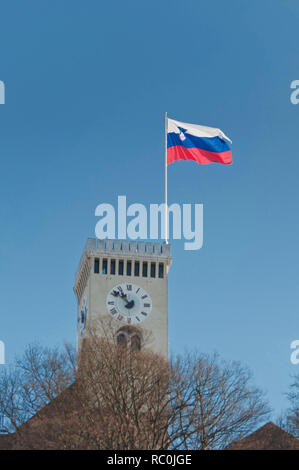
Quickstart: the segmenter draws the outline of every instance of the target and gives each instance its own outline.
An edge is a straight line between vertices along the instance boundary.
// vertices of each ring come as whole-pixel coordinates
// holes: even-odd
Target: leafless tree
[[[225,362],[220,360],[217,354],[211,355],[196,353],[189,353],[175,359],[171,364],[172,376],[170,383],[170,389],[172,394],[171,405],[172,409],[171,416],[173,422],[171,427],[172,437],[172,447],[182,449],[221,449],[225,447],[231,442],[242,438],[255,429],[259,423],[266,420],[269,415],[270,411],[262,391],[252,385],[252,375],[248,369],[237,362]]]
[[[28,420],[58,396],[74,381],[75,361],[75,351],[71,346],[66,344],[63,353],[57,348],[50,348],[44,347],[38,344],[34,344],[27,347],[22,357],[16,360],[15,366],[1,368],[0,378],[0,414],[8,419],[4,420],[7,432],[15,432]]]
[[[299,438],[299,374],[293,376],[293,381],[290,386],[287,396],[289,400],[290,406],[286,413],[286,415],[284,419],[285,429],[291,434],[295,437]]]
[[[143,330],[130,327],[125,331],[125,341],[119,341],[119,331],[110,323],[101,324],[101,337],[98,330],[88,331],[75,366],[74,353],[69,347],[63,352],[36,347],[29,347],[14,369],[3,373],[0,377],[0,413],[8,417],[14,432],[14,447],[29,449],[113,449],[117,450],[148,449],[221,449],[231,442],[249,433],[262,421],[266,420],[269,411],[262,392],[252,385],[252,378],[248,370],[237,363],[224,363],[215,355],[191,353],[168,360],[152,352],[148,346],[151,335]],[[130,341],[136,335],[141,341]]]

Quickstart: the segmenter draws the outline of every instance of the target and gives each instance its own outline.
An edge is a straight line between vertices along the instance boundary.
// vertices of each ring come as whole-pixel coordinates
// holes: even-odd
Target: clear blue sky
[[[194,346],[204,351],[218,350],[223,358],[241,360],[253,370],[256,384],[265,389],[277,415],[286,405],[285,392],[290,382],[290,374],[299,372],[299,367],[290,364],[290,341],[299,338],[299,306],[298,203],[299,156],[298,143],[299,107],[290,103],[290,82],[298,78],[298,36],[299,6],[297,0],[239,0],[122,2],[26,0],[0,3],[0,79],[6,83],[6,104],[0,106],[0,213],[1,217],[0,256],[1,314],[0,339],[5,341],[8,362],[30,342],[36,340],[52,345],[75,340],[76,324],[76,301],[72,290],[74,273],[86,238],[94,236],[95,207],[102,202],[116,203],[117,195],[127,195],[128,203],[163,202],[163,112],[176,119],[221,128],[233,141],[233,166],[215,165],[199,166],[192,162],[179,162],[169,166],[169,202],[204,203],[204,247],[197,252],[185,252],[181,240],[173,243],[173,263],[169,278],[170,349],[177,352]]]

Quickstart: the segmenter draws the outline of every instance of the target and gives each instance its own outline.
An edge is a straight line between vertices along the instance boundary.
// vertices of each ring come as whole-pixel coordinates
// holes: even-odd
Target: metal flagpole
[[[167,133],[168,129],[167,112],[165,112],[165,243],[168,244],[168,215],[167,196]]]

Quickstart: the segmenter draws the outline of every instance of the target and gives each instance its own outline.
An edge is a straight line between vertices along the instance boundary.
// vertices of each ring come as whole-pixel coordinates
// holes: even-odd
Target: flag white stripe
[[[220,129],[216,128],[187,123],[182,122],[178,121],[168,118],[168,133],[174,133],[181,134],[179,127],[188,130],[185,132],[195,136],[211,138],[212,137],[219,137],[225,139],[231,143],[231,141]]]

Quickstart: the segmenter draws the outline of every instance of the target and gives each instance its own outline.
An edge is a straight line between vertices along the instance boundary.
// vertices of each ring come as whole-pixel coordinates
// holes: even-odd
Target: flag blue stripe
[[[186,148],[197,148],[208,151],[213,152],[220,153],[225,152],[230,150],[228,143],[217,136],[218,137],[210,137],[212,138],[194,136],[190,134],[186,133],[184,134],[186,138],[182,141],[178,133],[167,133],[167,149],[176,146],[183,146]]]

